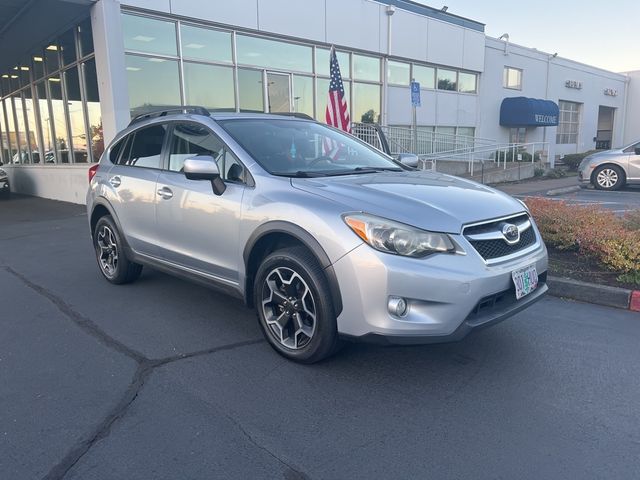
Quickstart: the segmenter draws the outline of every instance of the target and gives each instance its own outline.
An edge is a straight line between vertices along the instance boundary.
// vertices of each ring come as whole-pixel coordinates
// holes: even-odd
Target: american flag
[[[328,95],[328,102],[325,115],[327,124],[333,126],[349,133],[351,132],[350,118],[345,97],[345,93],[335,49],[332,46],[330,56],[330,83]]]

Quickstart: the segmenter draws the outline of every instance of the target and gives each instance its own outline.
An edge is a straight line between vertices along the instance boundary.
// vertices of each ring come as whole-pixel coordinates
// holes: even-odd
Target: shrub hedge
[[[597,151],[598,150],[590,150],[585,152],[573,154],[567,154],[562,158],[562,162],[567,166],[569,170],[576,171],[581,161],[587,156]]]
[[[569,205],[565,202],[539,198],[527,198],[526,203],[539,228],[543,238],[548,245],[560,250],[573,250],[591,258],[608,270],[632,276],[640,275],[640,210],[632,212],[623,219],[600,207]]]

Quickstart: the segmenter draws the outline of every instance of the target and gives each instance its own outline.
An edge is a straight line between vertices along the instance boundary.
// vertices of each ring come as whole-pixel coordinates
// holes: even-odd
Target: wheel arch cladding
[[[343,306],[338,280],[330,260],[328,256],[320,244],[312,235],[302,228],[294,224],[283,221],[272,221],[264,224],[257,228],[250,237],[245,246],[243,256],[245,267],[245,301],[249,307],[253,307],[253,287],[254,277],[261,260],[270,253],[276,250],[296,245],[303,246],[312,253],[322,268],[324,272],[329,285],[331,298],[336,318],[342,312]]]
[[[90,221],[91,235],[93,236],[98,220],[102,217],[106,215],[112,215],[111,211],[102,203],[99,203],[93,208]]]

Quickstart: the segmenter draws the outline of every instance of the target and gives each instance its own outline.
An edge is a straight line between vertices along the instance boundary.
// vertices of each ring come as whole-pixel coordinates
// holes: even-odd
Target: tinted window
[[[232,181],[244,181],[244,168],[237,158],[229,151],[218,137],[206,128],[200,125],[189,123],[182,123],[173,128],[169,157],[169,171],[182,172],[184,161],[197,155],[210,155],[217,163],[222,179]]]
[[[109,158],[112,163],[116,164],[121,151],[123,146],[126,142],[126,140],[122,140],[112,147],[110,153]]]
[[[123,165],[159,169],[161,166],[161,155],[162,147],[167,127],[167,125],[155,125],[141,129],[135,132],[128,137],[127,144],[123,154],[118,164]]]

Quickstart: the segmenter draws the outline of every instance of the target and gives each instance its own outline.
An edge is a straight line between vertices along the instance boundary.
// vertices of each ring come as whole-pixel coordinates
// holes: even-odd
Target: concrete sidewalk
[[[511,195],[524,196],[536,196],[545,195],[548,191],[571,187],[578,186],[578,181],[576,176],[562,177],[564,178],[525,181],[514,183],[509,183],[497,185],[493,187]]]

